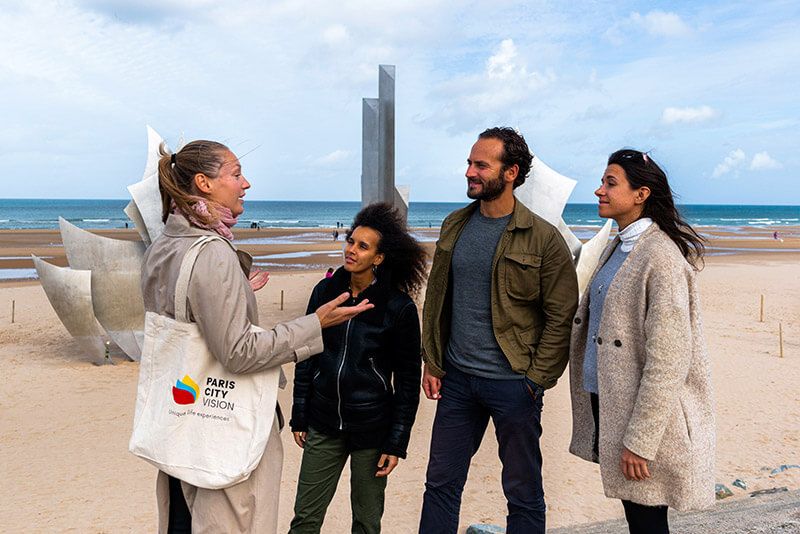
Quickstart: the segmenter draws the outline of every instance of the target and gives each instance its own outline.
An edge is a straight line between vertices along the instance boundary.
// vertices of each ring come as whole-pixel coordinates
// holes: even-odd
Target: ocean
[[[0,199],[0,229],[57,229],[59,216],[82,228],[91,229],[102,229],[134,227],[123,211],[129,200],[107,199]],[[262,227],[299,228],[335,228],[338,221],[347,227],[360,208],[360,202],[288,201],[266,201],[250,200],[245,202],[245,212],[239,219],[238,227],[247,228],[255,221]],[[800,225],[800,206],[728,205],[683,205],[678,208],[689,222],[697,227],[718,226],[736,228],[760,227],[765,228]],[[448,213],[466,204],[465,203],[411,202],[409,210],[409,227],[438,227]],[[604,221],[598,217],[596,204],[567,204],[563,215],[565,222],[570,226],[600,227]]]

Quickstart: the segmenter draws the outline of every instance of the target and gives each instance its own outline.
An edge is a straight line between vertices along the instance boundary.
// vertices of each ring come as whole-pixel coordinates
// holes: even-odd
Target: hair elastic
[[[171,163],[172,165],[176,165],[176,154],[174,153],[172,154],[171,155]]]

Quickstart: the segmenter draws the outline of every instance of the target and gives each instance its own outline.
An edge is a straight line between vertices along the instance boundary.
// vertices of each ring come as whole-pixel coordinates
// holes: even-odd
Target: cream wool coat
[[[323,350],[320,321],[314,313],[257,333],[250,332],[250,324],[258,324],[258,312],[256,300],[247,278],[253,261],[247,253],[234,250],[223,242],[214,241],[205,246],[199,254],[189,282],[188,300],[191,317],[197,323],[210,350],[230,372],[251,373],[290,362],[301,361]],[[182,489],[192,516],[192,533],[276,533],[283,451],[276,416],[273,428],[260,463],[246,481],[221,490],[202,489],[183,482]],[[174,318],[174,293],[181,262],[190,245],[200,236],[217,234],[191,226],[182,215],[169,215],[164,232],[148,249],[143,262],[142,285],[145,309]],[[159,471],[157,483],[157,496],[159,515],[159,532],[166,533],[168,525],[169,499],[168,476]]]
[[[599,461],[605,496],[648,505],[667,505],[678,510],[704,508],[714,504],[715,428],[709,362],[703,338],[698,291],[693,270],[672,240],[654,222],[639,238],[609,286],[599,327],[597,343],[600,426]],[[597,462],[593,452],[594,424],[589,395],[583,388],[583,366],[588,326],[588,297],[584,293],[575,317],[572,331],[569,368],[574,427],[569,451],[585,460]],[[647,460],[651,478],[643,481],[627,481],[619,468],[623,446]],[[598,266],[604,264],[620,241],[618,236],[604,251]]]

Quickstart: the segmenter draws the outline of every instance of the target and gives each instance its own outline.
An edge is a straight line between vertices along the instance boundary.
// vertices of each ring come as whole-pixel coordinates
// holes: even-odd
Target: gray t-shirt
[[[493,260],[498,242],[510,220],[511,215],[499,218],[484,217],[477,208],[462,231],[455,245],[451,262],[452,282],[452,307],[451,332],[446,353],[447,360],[465,373],[492,379],[523,379],[523,375],[514,372],[497,342],[492,329],[491,304],[491,283]]]

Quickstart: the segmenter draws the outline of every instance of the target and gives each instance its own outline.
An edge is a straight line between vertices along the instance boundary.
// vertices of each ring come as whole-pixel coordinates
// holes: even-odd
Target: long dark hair
[[[699,270],[703,264],[703,257],[705,250],[704,239],[682,218],[675,205],[673,192],[670,187],[665,173],[653,159],[646,153],[631,149],[622,149],[611,154],[608,159],[608,165],[615,164],[623,168],[631,188],[648,187],[650,191],[650,195],[645,202],[641,216],[651,218],[666,233],[679,248],[683,256],[694,268]]]
[[[414,297],[425,282],[427,254],[421,244],[409,234],[407,226],[399,211],[386,203],[374,203],[363,208],[355,217],[353,222],[346,235],[350,237],[355,228],[361,226],[370,228],[379,233],[380,237],[378,251],[384,254],[384,260],[377,268],[376,277],[389,276],[389,285]]]

